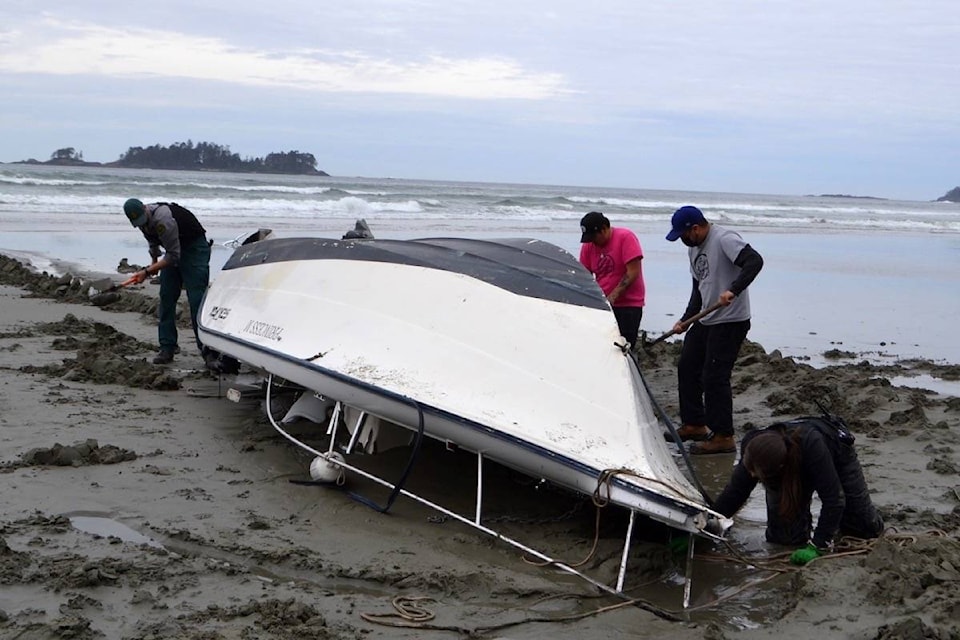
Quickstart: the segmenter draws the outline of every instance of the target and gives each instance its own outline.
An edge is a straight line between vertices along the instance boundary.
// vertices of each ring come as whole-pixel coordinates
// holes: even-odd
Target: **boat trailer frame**
[[[477,471],[474,515],[470,519],[402,487],[416,459],[424,435],[422,409],[414,400],[409,403],[417,408],[419,419],[419,426],[415,436],[413,451],[400,480],[394,483],[357,467],[334,455],[341,414],[345,405],[338,400],[334,400],[334,406],[327,425],[326,434],[329,438],[329,444],[326,451],[317,450],[293,436],[282,427],[273,416],[272,407],[273,374],[267,374],[265,395],[265,412],[272,427],[283,437],[298,447],[344,470],[354,473],[389,489],[391,493],[385,506],[381,507],[366,497],[351,493],[350,497],[382,513],[387,513],[397,496],[402,495],[465,525],[492,537],[541,560],[547,565],[552,566],[566,573],[579,577],[603,592],[623,598],[627,598],[623,591],[627,570],[628,555],[638,512],[631,508],[620,560],[616,586],[612,587],[593,578],[563,562],[484,525],[482,519],[484,454],[476,451]],[[685,612],[689,607],[692,583],[693,555],[696,535],[688,532],[688,540],[683,595],[683,608]],[[352,454],[368,414],[360,409],[348,442],[343,450],[346,455]],[[241,394],[228,393],[226,397],[238,403]],[[319,394],[313,393],[318,399],[326,399]]]

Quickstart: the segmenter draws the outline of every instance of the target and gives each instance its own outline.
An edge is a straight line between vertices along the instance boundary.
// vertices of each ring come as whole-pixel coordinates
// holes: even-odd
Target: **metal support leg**
[[[339,421],[340,414],[342,409],[342,405],[340,401],[336,401],[328,424],[327,435],[331,437],[331,442],[334,438]]]
[[[693,559],[696,536],[689,534],[685,573],[685,578],[683,602],[683,608],[685,612],[689,608],[692,585]]]
[[[351,454],[367,417],[367,412],[361,411],[355,424],[354,429],[345,451],[345,454]]]
[[[476,494],[475,517],[474,521],[476,525],[480,526],[481,522],[482,503],[483,457],[482,453],[477,452],[477,481]]]
[[[628,554],[632,538],[632,532],[634,527],[636,515],[636,511],[631,508],[627,531],[624,543],[617,582],[616,590],[622,593],[626,572]]]

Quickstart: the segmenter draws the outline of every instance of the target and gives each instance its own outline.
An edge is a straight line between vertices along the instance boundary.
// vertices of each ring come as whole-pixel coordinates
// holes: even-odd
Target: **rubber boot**
[[[707,427],[702,425],[684,425],[677,429],[677,434],[682,442],[691,441],[702,441],[708,439],[711,433]],[[664,438],[667,442],[675,443],[675,439],[671,433],[665,431]]]
[[[172,362],[174,357],[174,349],[161,349],[155,357],[153,358],[152,362],[157,365],[168,364]]]
[[[716,433],[712,433],[707,439],[694,444],[689,448],[689,453],[693,455],[699,455],[729,453],[736,453],[736,442],[733,435],[723,435]]]

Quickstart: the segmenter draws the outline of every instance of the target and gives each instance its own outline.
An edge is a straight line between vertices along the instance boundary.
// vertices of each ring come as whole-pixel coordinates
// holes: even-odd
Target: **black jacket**
[[[757,480],[750,476],[742,463],[742,452],[751,439],[764,431],[776,429],[786,432],[791,438],[798,431],[801,451],[801,480],[803,504],[809,504],[813,493],[817,493],[822,505],[812,540],[817,547],[827,547],[839,530],[846,502],[839,471],[850,457],[850,445],[843,443],[837,433],[836,428],[820,418],[804,418],[752,431],[745,436],[741,443],[741,459],[735,467],[730,480],[716,501],[715,506],[716,510],[729,518],[742,507],[757,484]]]

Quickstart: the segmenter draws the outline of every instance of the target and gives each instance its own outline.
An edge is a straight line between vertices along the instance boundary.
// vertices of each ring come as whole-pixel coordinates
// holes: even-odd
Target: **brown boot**
[[[702,441],[710,438],[710,431],[706,426],[700,425],[684,425],[677,429],[677,434],[682,442],[691,440],[696,441]],[[667,442],[675,443],[675,439],[671,433],[665,431],[664,438]]]
[[[708,439],[694,444],[689,448],[689,453],[693,455],[732,453],[736,453],[736,443],[733,435],[723,435],[716,433],[712,433]]]

